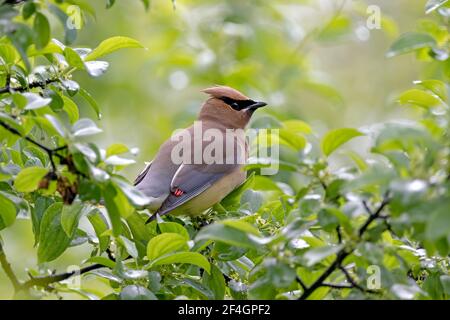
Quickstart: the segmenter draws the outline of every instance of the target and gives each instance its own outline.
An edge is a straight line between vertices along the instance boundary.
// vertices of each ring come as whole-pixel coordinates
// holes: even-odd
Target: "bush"
[[[325,299],[378,298],[399,299],[450,299],[449,257],[450,247],[450,153],[448,92],[447,83],[449,75],[447,17],[449,8],[444,1],[430,0],[425,10],[436,17],[418,31],[405,34],[392,44],[388,57],[411,53],[435,69],[434,79],[424,78],[398,97],[399,104],[413,107],[419,116],[417,121],[393,121],[357,129],[345,128],[330,131],[319,139],[313,128],[301,121],[266,118],[271,128],[280,130],[281,156],[280,167],[284,172],[272,179],[259,175],[263,160],[248,166],[249,176],[246,182],[200,219],[170,217],[146,225],[147,213],[139,209],[148,201],[118,171],[133,162],[123,156],[132,151],[124,144],[113,144],[104,149],[89,140],[101,130],[93,119],[79,117],[79,102],[84,99],[100,118],[101,112],[92,95],[72,78],[74,72],[85,72],[94,77],[104,73],[110,64],[99,59],[119,49],[143,47],[138,41],[127,37],[113,37],[105,40],[93,49],[71,47],[77,32],[67,22],[83,24],[81,17],[94,14],[91,6],[74,1],[6,1],[0,8],[0,141],[0,231],[13,225],[18,215],[30,217],[37,248],[38,268],[29,271],[29,279],[19,279],[7,259],[4,248],[8,246],[0,240],[0,263],[14,288],[16,298],[40,298],[53,292],[76,292],[83,296],[107,299],[172,299],[183,296],[192,299]],[[45,264],[56,259],[69,248],[88,242],[93,249],[80,270],[64,273],[49,273]],[[106,279],[113,293],[105,296],[97,296],[66,281],[77,275],[87,273]],[[48,14],[56,16],[64,25],[64,42],[53,39]],[[72,2],[81,6],[80,16],[66,16]],[[359,146],[358,151],[342,151],[342,146],[351,140]],[[79,222],[83,219],[88,220],[96,234],[91,234]]]

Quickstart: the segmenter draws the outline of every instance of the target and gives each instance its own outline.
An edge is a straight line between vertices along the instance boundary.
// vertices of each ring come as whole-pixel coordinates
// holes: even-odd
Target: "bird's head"
[[[245,128],[255,110],[266,105],[265,102],[254,101],[238,91],[230,87],[224,86],[215,86],[201,91],[211,96],[203,105],[199,116],[199,120],[210,120],[217,121],[229,128]]]

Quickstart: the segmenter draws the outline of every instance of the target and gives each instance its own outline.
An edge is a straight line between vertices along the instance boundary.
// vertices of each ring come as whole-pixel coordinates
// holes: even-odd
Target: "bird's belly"
[[[172,211],[170,214],[177,215],[185,215],[194,216],[199,215],[207,209],[211,207],[215,204],[219,202],[238,186],[244,182],[246,178],[246,172],[239,168],[232,173],[223,177],[199,195]]]

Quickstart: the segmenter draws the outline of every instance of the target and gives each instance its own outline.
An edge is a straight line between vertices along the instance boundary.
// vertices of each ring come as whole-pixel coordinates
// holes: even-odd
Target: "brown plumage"
[[[209,129],[213,129],[214,133],[223,137],[222,154],[219,148],[212,153],[220,160],[215,163],[195,162],[195,143],[199,144],[203,155],[211,142],[204,136],[196,137],[194,125],[183,130],[183,134],[189,134],[190,138],[189,144],[191,155],[190,159],[181,163],[174,163],[172,153],[180,142],[170,139],[163,143],[154,159],[136,179],[135,184],[138,189],[151,199],[148,207],[152,212],[162,215],[169,213],[174,214],[196,215],[201,213],[223,199],[228,194],[245,180],[246,174],[241,168],[247,156],[244,130],[254,111],[258,108],[266,105],[265,103],[252,100],[233,88],[223,86],[219,86],[202,90],[210,96],[202,106],[198,117],[199,125],[204,133]],[[226,134],[229,129],[235,130],[235,134],[229,138]],[[227,143],[227,139],[232,145],[232,150]],[[217,139],[215,134],[213,139]]]

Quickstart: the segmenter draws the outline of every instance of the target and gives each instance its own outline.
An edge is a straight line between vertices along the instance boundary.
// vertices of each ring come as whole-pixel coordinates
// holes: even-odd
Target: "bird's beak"
[[[267,103],[260,101],[258,102],[257,102],[249,106],[248,109],[249,109],[253,111],[261,107],[263,107],[267,105]]]

